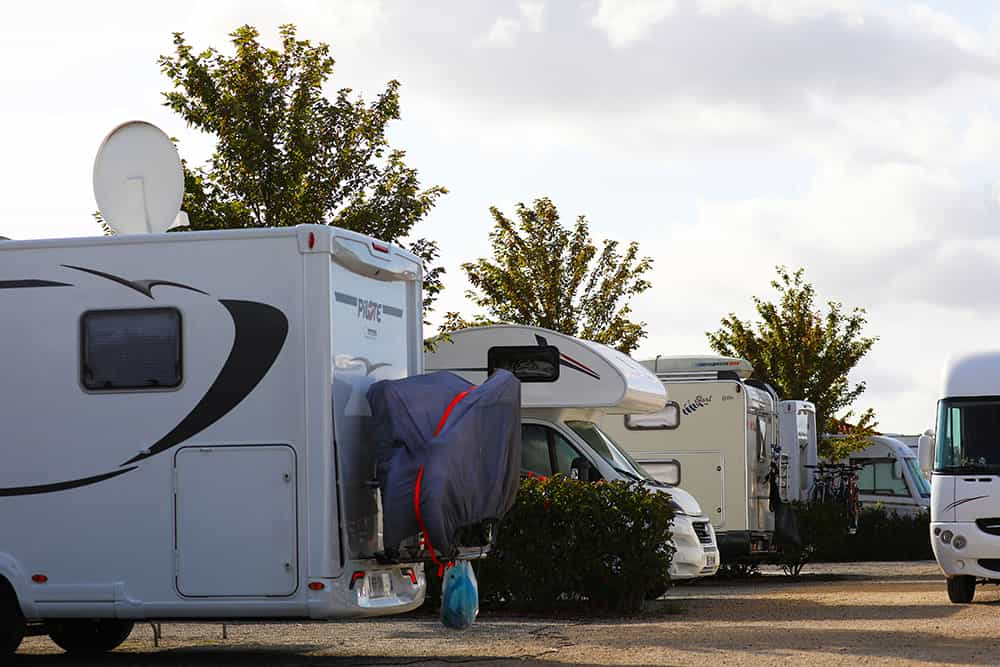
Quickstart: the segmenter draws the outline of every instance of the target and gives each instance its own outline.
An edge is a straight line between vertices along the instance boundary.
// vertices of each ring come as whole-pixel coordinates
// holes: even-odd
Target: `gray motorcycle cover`
[[[383,540],[387,550],[397,548],[402,541],[423,530],[432,552],[447,558],[457,551],[456,535],[460,527],[501,519],[514,504],[518,487],[521,455],[520,383],[511,373],[499,369],[478,388],[451,372],[437,372],[408,378],[376,382],[368,389],[377,446],[377,477],[382,492]]]

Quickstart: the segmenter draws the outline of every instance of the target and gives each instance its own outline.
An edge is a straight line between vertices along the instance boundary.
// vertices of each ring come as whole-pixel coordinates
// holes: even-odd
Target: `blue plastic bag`
[[[471,626],[477,617],[479,609],[478,602],[478,586],[474,571],[469,561],[459,561],[445,570],[442,591],[440,618],[443,625],[451,629],[464,630]]]

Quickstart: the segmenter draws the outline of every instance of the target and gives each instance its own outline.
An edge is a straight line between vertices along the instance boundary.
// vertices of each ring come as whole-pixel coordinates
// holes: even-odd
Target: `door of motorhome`
[[[812,477],[812,471],[818,460],[818,435],[815,406],[810,402],[798,400],[784,400],[779,402],[779,441],[777,466],[779,473],[779,492],[783,501],[788,502],[808,500]]]
[[[676,504],[673,539],[676,550],[669,573],[674,580],[689,579],[715,574],[719,565],[715,536],[696,499],[678,486],[660,483],[631,458],[603,428],[607,414],[615,414],[619,420],[624,413],[647,414],[663,408],[667,397],[662,383],[646,369],[627,356],[608,347],[537,327],[505,325],[465,329],[451,333],[452,342],[443,342],[424,358],[428,370],[452,370],[474,383],[482,382],[493,368],[506,368],[522,379],[522,470],[543,475],[559,473],[582,478],[580,465],[588,471],[586,479],[640,481],[656,491],[668,491]],[[660,460],[664,475],[676,481],[677,461]]]

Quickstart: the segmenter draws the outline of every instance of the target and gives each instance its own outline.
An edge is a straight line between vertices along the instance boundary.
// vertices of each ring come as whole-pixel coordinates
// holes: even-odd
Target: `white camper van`
[[[643,466],[655,471],[662,461],[676,461],[680,467],[680,483],[694,495],[710,517],[716,532],[722,559],[727,562],[765,560],[775,556],[773,512],[769,510],[772,451],[777,443],[778,424],[777,397],[765,386],[753,386],[749,379],[753,369],[747,360],[714,356],[660,356],[641,363],[656,374],[669,391],[670,404],[657,415],[609,416],[601,420],[601,426]]]
[[[907,516],[929,510],[931,490],[930,485],[921,473],[917,455],[912,449],[896,438],[880,435],[868,437],[871,443],[867,448],[849,454],[849,461],[861,467],[857,477],[859,499],[862,505],[879,505],[902,516]]]
[[[451,370],[478,384],[498,367],[512,371],[522,382],[522,470],[545,475],[560,473],[585,479],[643,480],[654,489],[668,491],[675,503],[674,542],[676,549],[670,573],[672,579],[679,580],[715,575],[719,564],[714,532],[694,497],[678,487],[658,482],[630,457],[602,427],[604,414],[650,413],[663,407],[667,399],[662,385],[651,373],[627,356],[608,347],[541,328],[509,325],[470,328],[452,333],[452,343],[444,342],[424,357],[427,370]]]
[[[23,632],[48,633],[68,651],[108,651],[126,638],[133,622],[140,619],[251,618],[329,619],[406,612],[422,603],[426,581],[420,563],[380,564],[380,514],[373,479],[374,457],[368,438],[366,389],[376,380],[405,377],[422,371],[421,262],[413,254],[355,233],[321,225],[292,228],[161,234],[64,240],[6,241],[0,246],[0,342],[6,358],[0,385],[0,653],[15,650]]]
[[[1000,350],[960,355],[946,364],[939,398],[935,439],[921,438],[921,465],[933,468],[931,483],[931,543],[937,562],[947,576],[947,588],[950,601],[957,603],[971,603],[978,581],[1000,582],[1000,467]]]

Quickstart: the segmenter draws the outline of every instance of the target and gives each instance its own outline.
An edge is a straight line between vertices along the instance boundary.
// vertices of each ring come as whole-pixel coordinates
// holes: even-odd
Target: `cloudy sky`
[[[125,119],[145,118],[181,140],[181,154],[198,164],[211,151],[211,139],[192,130],[159,104],[167,84],[155,61],[171,48],[171,31],[184,31],[194,46],[225,46],[227,33],[242,23],[254,24],[274,43],[277,25],[294,22],[303,37],[331,43],[338,64],[331,87],[350,87],[370,98],[392,77],[402,81],[403,118],[390,135],[428,185],[443,184],[451,190],[417,232],[440,240],[449,285],[439,310],[468,310],[459,263],[488,253],[489,205],[511,211],[514,203],[550,195],[567,220],[586,213],[595,236],[637,241],[655,260],[654,287],[633,304],[650,331],[639,356],[708,352],[705,335],[727,311],[751,316],[751,295],[768,295],[774,265],[803,266],[823,298],[867,308],[877,345],[854,375],[869,384],[859,406],[876,408],[883,430],[915,433],[932,425],[940,367],[950,350],[993,345],[1000,318],[995,295],[1000,284],[1000,169],[995,158],[1000,148],[1000,7],[987,0],[853,2],[849,0],[655,0],[386,2],[360,1],[176,2],[163,3],[4,3],[0,10],[0,113],[5,159],[0,165],[0,234],[16,238],[94,235],[91,160],[106,131]]]

